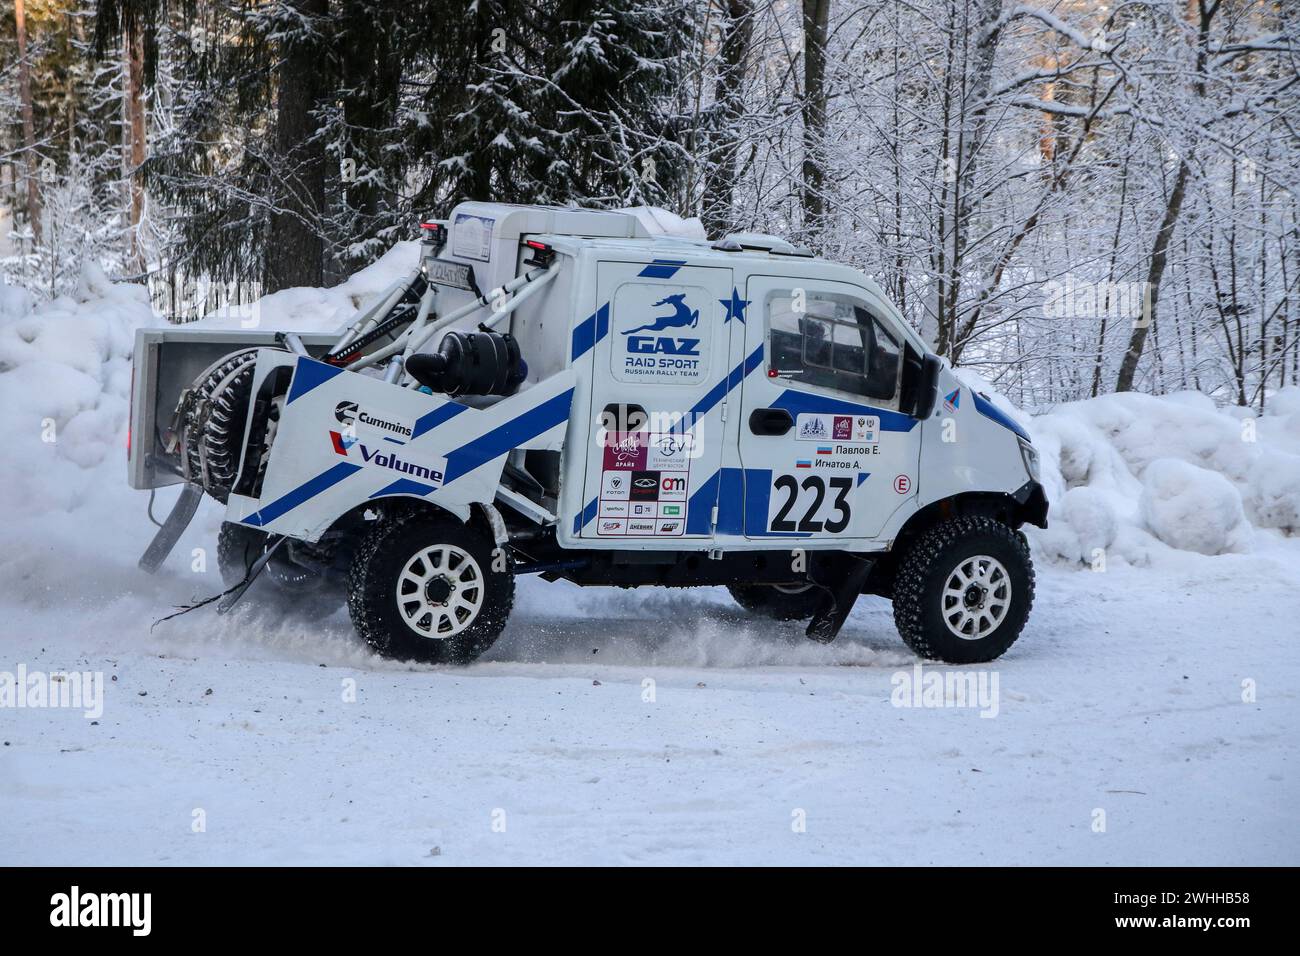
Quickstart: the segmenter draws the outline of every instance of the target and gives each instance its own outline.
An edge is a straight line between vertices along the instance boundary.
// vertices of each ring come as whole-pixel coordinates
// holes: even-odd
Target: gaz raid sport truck
[[[419,264],[333,335],[174,327],[139,331],[134,354],[129,470],[136,489],[183,483],[182,494],[140,564],[156,571],[207,493],[226,507],[217,556],[228,589],[218,609],[227,610],[261,574],[287,599],[332,611],[344,595],[356,629],[380,654],[429,662],[469,662],[493,643],[507,622],[517,574],[607,587],[724,585],[746,611],[783,620],[806,620],[810,638],[831,641],[863,592],[892,598],[898,631],[917,654],[956,663],[991,661],[1015,642],[1030,611],[1035,580],[1021,524],[1046,525],[1047,505],[1029,435],[986,396],[960,383],[865,276],[770,235],[734,234],[713,243],[654,234],[632,213],[463,203],[444,221],[424,223]]]

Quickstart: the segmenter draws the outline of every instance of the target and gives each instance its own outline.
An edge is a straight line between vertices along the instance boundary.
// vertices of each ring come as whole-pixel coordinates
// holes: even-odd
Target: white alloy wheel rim
[[[396,592],[398,608],[407,625],[418,634],[431,639],[444,640],[457,636],[475,621],[483,605],[485,589],[484,576],[476,560],[465,550],[453,545],[441,544],[421,550],[408,561],[398,577]]]
[[[1006,569],[998,560],[986,555],[977,555],[962,560],[951,573],[940,596],[942,616],[949,630],[957,637],[964,640],[977,640],[987,637],[995,631],[1005,618],[1012,599],[1012,586]]]

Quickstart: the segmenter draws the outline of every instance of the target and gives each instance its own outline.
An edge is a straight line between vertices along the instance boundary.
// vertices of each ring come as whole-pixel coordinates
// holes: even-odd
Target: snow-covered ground
[[[981,674],[997,697],[976,707],[896,707],[917,660],[899,642],[887,603],[864,598],[834,645],[811,644],[796,626],[753,620],[720,592],[586,590],[525,579],[507,633],[482,663],[463,669],[417,667],[378,660],[357,640],[343,611],[313,621],[245,603],[223,619],[207,608],[152,626],[175,606],[220,591],[213,546],[221,511],[209,501],[157,578],[134,567],[151,534],[143,494],[125,488],[122,445],[130,329],[152,318],[140,298],[91,274],[77,296],[42,307],[0,288],[0,507],[0,672],[103,672],[103,713],[92,721],[75,709],[0,707],[0,863],[879,863],[1296,864],[1300,859],[1296,822],[1300,665],[1300,467],[1300,395],[1279,394],[1270,413],[1249,424],[1197,397],[1112,396],[1033,418],[1055,510],[1050,531],[1032,536],[1039,573],[1036,607],[1021,641]],[[282,295],[295,309],[335,307],[327,296]],[[159,492],[156,513],[164,514],[176,491]]]

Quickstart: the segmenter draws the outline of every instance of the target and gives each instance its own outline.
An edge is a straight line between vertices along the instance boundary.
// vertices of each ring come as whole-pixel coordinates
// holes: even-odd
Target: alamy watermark
[[[979,708],[981,718],[995,718],[1000,710],[999,676],[997,671],[982,670],[972,671],[925,669],[919,661],[911,670],[895,672],[891,679],[891,705],[900,708]]]
[[[129,928],[136,937],[150,936],[152,895],[147,892],[98,893],[81,891],[79,886],[73,885],[68,893],[56,893],[51,898],[50,925],[54,927],[116,927]]]
[[[1151,288],[1147,282],[1118,282],[1110,281],[1092,282],[1067,273],[1062,280],[1052,280],[1044,285],[1043,315],[1051,319],[1102,318],[1130,320],[1136,327],[1149,324],[1151,311]]]
[[[15,672],[0,671],[0,708],[47,708],[80,709],[86,719],[96,719],[103,715],[104,691],[104,676],[102,672],[56,672],[28,671],[25,664],[19,664]]]

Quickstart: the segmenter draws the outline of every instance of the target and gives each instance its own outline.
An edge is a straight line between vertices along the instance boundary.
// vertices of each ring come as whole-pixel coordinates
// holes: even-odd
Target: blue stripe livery
[[[577,325],[572,333],[571,361],[575,361],[591,349],[608,334],[609,328],[610,304],[606,303],[599,307],[597,311]]]
[[[484,464],[497,458],[563,422],[567,421],[574,392],[571,388],[448,453],[444,486]]]
[[[761,364],[764,346],[760,345],[742,362],[732,369],[726,378],[720,381],[694,405],[684,417],[672,426],[671,432],[684,432],[695,422],[707,414]]]
[[[673,277],[681,267],[685,265],[685,260],[655,259],[639,273],[638,277],[669,279]]]
[[[448,401],[417,419],[413,427],[411,438],[413,440],[430,431],[464,411],[468,407],[453,401]]]
[[[248,524],[256,526],[266,525],[360,470],[362,466],[349,462],[340,462],[272,502],[244,520]]]
[[[304,357],[299,357],[287,399],[286,404],[291,403],[313,389],[342,373],[344,369]]]
[[[1008,429],[1026,441],[1031,441],[1030,437],[1026,431],[1008,415],[991,402],[972,390],[972,396],[975,407],[979,413]]]
[[[598,510],[599,498],[593,498],[582,510],[580,514],[576,515],[574,520],[573,535],[578,536],[585,525],[595,518]]]
[[[803,413],[866,415],[878,416],[882,431],[909,432],[917,425],[917,419],[899,412],[867,406],[816,394],[786,389],[771,406],[786,410],[793,416]]]
[[[748,469],[724,467],[708,479],[690,499],[686,534],[709,534],[713,504],[718,505],[717,534],[802,538],[811,536],[803,532],[773,532],[768,530],[768,518],[773,472],[769,469]]]

